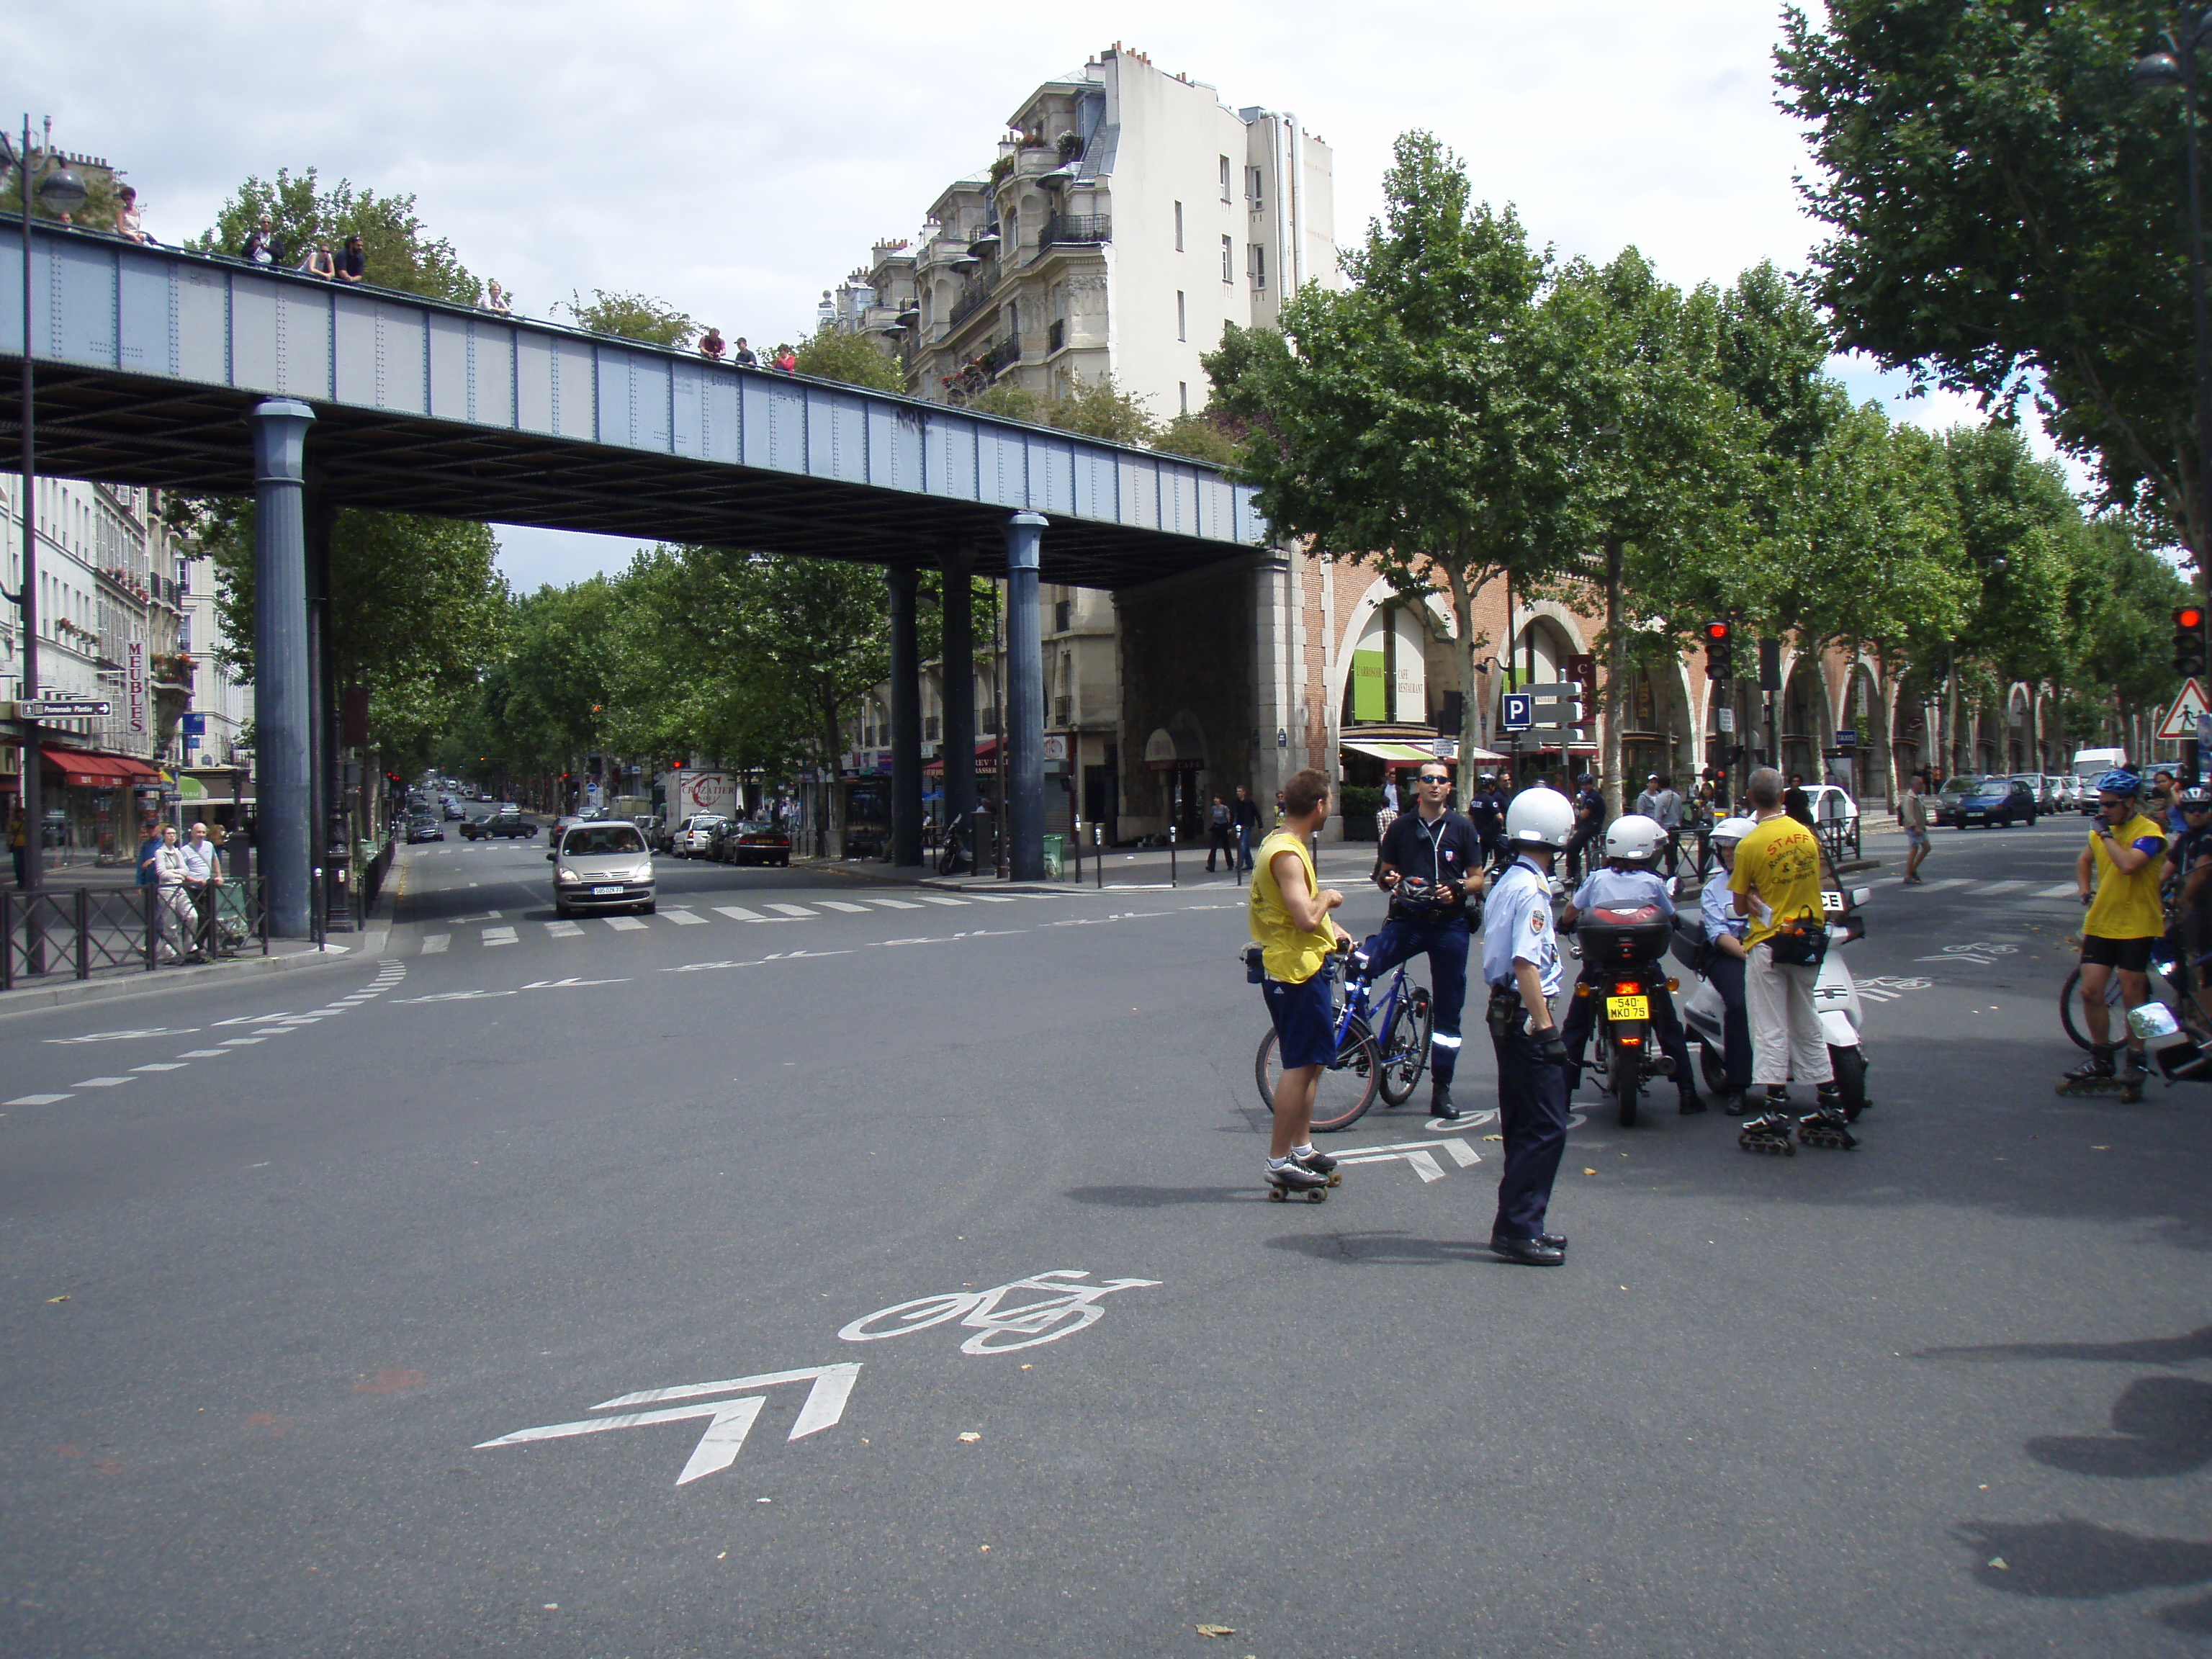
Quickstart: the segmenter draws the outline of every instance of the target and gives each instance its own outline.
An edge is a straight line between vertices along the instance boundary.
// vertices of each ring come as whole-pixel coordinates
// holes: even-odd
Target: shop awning
[[[78,750],[50,744],[42,746],[41,759],[61,773],[65,785],[99,787],[126,787],[143,781],[162,782],[162,775],[150,765],[136,758]]]
[[[996,774],[998,758],[999,739],[994,737],[978,740],[975,747],[975,769],[979,774]],[[926,777],[941,777],[946,769],[942,757],[926,762],[922,771]]]
[[[1383,740],[1368,741],[1345,740],[1339,744],[1341,749],[1395,765],[1417,765],[1437,761],[1448,768],[1456,767],[1456,757],[1440,756],[1412,744]],[[1474,749],[1468,751],[1468,757],[1479,763],[1502,761],[1506,757],[1486,750]]]

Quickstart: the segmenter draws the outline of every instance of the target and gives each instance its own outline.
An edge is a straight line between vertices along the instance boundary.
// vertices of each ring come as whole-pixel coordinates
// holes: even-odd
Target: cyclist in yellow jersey
[[[2093,1044],[2090,1059],[2059,1080],[2060,1094],[2119,1092],[2126,1100],[2139,1099],[2144,1074],[2142,1039],[2128,1034],[2124,1065],[2116,1069],[2106,997],[2113,973],[2118,975],[2124,1008],[2134,1008],[2149,1000],[2148,973],[2153,942],[2166,930],[2160,894],[2167,837],[2165,826],[2141,812],[2139,776],[2130,770],[2114,770],[2098,779],[2098,815],[2077,864],[2077,884],[2081,902],[2087,908],[2080,953],[2080,982],[2085,1026]]]
[[[1310,1120],[1320,1072],[1335,1058],[1334,1027],[1325,969],[1338,944],[1350,940],[1329,914],[1344,902],[1341,891],[1320,887],[1307,842],[1328,816],[1329,789],[1326,775],[1309,768],[1297,773],[1283,791],[1284,821],[1259,848],[1248,904],[1249,933],[1261,947],[1263,994],[1277,1036],[1281,1073],[1273,1100],[1273,1127],[1266,1176],[1270,1186],[1283,1194],[1325,1193],[1334,1160],[1311,1145]]]

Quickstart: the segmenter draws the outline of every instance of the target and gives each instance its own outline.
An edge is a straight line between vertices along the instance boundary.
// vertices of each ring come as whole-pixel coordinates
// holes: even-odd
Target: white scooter
[[[1818,972],[1813,993],[1828,1046],[1833,1075],[1848,1119],[1855,1120],[1869,1105],[1866,1084],[1867,1061],[1860,1037],[1863,1006],[1838,946],[1865,935],[1860,908],[1870,896],[1869,889],[1861,888],[1846,891],[1832,889],[1822,893],[1829,945]],[[1725,1005],[1719,991],[1698,969],[1706,946],[1704,927],[1694,907],[1694,890],[1687,908],[1679,913],[1672,953],[1692,976],[1690,986],[1680,1000],[1680,1013],[1689,1036],[1698,1046],[1700,1072],[1708,1091],[1718,1094],[1726,1089],[1723,1023]]]

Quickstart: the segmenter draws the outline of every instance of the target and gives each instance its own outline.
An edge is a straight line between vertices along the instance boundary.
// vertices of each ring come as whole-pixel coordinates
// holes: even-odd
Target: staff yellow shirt
[[[1336,936],[1325,915],[1315,933],[1300,930],[1291,918],[1275,877],[1274,860],[1283,851],[1297,852],[1310,894],[1320,891],[1311,854],[1302,838],[1279,830],[1266,836],[1257,851],[1248,902],[1248,921],[1251,938],[1262,946],[1262,964],[1268,977],[1287,983],[1304,983],[1319,971],[1334,948]]]
[[[1763,920],[1753,908],[1745,939],[1746,949],[1752,948],[1808,913],[1816,922],[1824,918],[1819,847],[1813,832],[1787,814],[1780,814],[1759,824],[1738,845],[1729,890],[1735,894],[1753,894],[1768,905],[1768,915]]]
[[[2159,891],[2163,873],[2166,831],[2154,820],[2140,813],[2114,832],[2111,846],[2095,829],[2088,836],[2094,873],[2094,897],[2083,927],[2086,934],[2116,939],[2157,937],[2166,930]],[[2135,847],[2149,854],[2145,864],[2133,874],[2120,872],[2112,859],[2112,845]]]

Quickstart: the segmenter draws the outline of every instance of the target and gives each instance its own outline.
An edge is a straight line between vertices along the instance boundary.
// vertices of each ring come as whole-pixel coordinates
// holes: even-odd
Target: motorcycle
[[[1866,935],[1861,908],[1871,896],[1869,889],[1829,889],[1822,894],[1828,947],[1814,979],[1814,999],[1828,1048],[1832,1073],[1847,1118],[1855,1120],[1868,1106],[1866,1059],[1862,1041],[1863,1004],[1839,946]],[[1711,950],[1701,919],[1693,908],[1678,913],[1672,953],[1693,978],[1693,987],[1681,1002],[1680,1012],[1689,1039],[1698,1046],[1699,1071],[1709,1091],[1725,1091],[1724,999],[1703,970]]]
[[[1619,908],[1596,906],[1576,920],[1577,953],[1585,964],[1585,977],[1577,982],[1574,996],[1595,998],[1591,1029],[1593,1066],[1615,1101],[1621,1127],[1633,1127],[1644,1085],[1651,1078],[1674,1076],[1674,1059],[1660,1052],[1651,1021],[1650,998],[1672,992],[1678,982],[1663,974],[1670,926],[1656,904]],[[1598,981],[1594,987],[1589,976],[1594,968]]]

